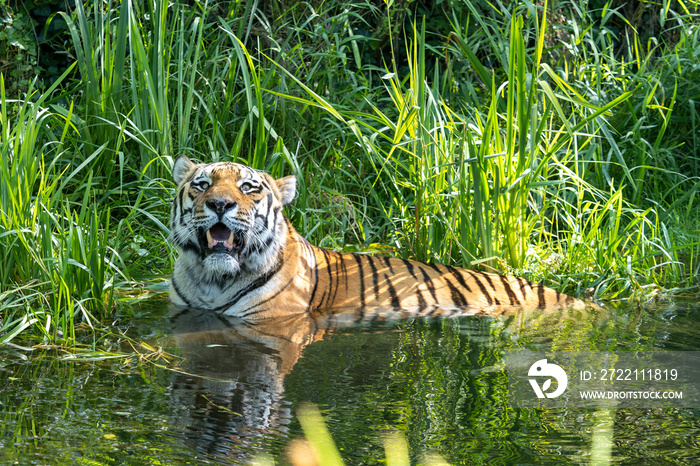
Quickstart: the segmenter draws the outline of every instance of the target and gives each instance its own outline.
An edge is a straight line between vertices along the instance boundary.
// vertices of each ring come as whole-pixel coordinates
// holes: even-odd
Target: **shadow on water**
[[[302,433],[294,415],[299,404],[308,400],[318,405],[347,464],[377,464],[384,456],[380,438],[386,429],[398,430],[407,437],[413,462],[427,451],[436,451],[454,464],[577,464],[590,462],[592,439],[602,424],[612,425],[612,460],[617,464],[662,463],[693,464],[700,461],[700,409],[621,409],[604,413],[591,409],[520,409],[508,405],[508,376],[501,365],[504,350],[700,351],[700,304],[681,301],[642,309],[623,306],[587,311],[530,312],[510,315],[352,323],[353,313],[320,320],[302,316],[256,325],[191,310],[166,316],[164,304],[156,304],[152,319],[138,321],[131,333],[154,346],[161,346],[183,358],[176,371],[147,364],[126,369],[121,361],[75,362],[47,352],[0,349],[0,407],[3,419],[0,435],[0,464],[173,464],[242,463],[261,450],[279,457],[287,443]]]

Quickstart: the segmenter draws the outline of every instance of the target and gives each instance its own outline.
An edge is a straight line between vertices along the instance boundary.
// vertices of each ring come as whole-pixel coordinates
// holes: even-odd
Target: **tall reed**
[[[0,276],[3,292],[11,302],[3,320],[5,325],[17,325],[0,339],[7,342],[31,321],[49,341],[74,341],[77,317],[90,324],[103,317],[112,305],[112,288],[114,277],[121,274],[118,252],[111,248],[110,212],[93,202],[97,189],[90,166],[104,152],[105,144],[85,156],[83,162],[76,166],[66,164],[69,153],[80,153],[85,146],[74,135],[75,128],[71,124],[71,109],[64,115],[47,109],[45,100],[69,73],[70,68],[47,92],[35,98],[31,86],[29,98],[21,100],[8,99],[5,94],[4,81],[0,75],[2,138],[0,145],[0,170],[3,180],[0,190],[0,259],[3,265]]]

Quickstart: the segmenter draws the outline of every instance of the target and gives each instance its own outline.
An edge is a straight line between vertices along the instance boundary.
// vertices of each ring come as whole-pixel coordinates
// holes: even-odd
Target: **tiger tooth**
[[[234,246],[234,235],[232,231],[231,232],[227,241],[227,245],[231,247],[232,249]]]
[[[209,248],[213,248],[217,243],[213,238],[213,237],[208,229],[206,233],[206,235],[207,243]]]

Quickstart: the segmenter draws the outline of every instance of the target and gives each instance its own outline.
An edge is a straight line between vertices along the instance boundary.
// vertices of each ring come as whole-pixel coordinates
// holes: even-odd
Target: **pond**
[[[0,435],[0,464],[72,465],[77,464],[241,464],[263,451],[283,463],[286,445],[303,434],[295,413],[307,401],[317,405],[347,465],[384,463],[383,434],[389,429],[405,436],[413,464],[429,452],[436,452],[452,464],[578,464],[592,461],[594,437],[608,426],[609,459],[615,464],[698,464],[700,460],[700,406],[599,409],[584,407],[521,408],[508,403],[508,374],[501,363],[505,353],[516,350],[547,351],[700,351],[700,305],[697,298],[644,306],[610,305],[599,311],[538,313],[352,324],[341,319],[320,322],[300,317],[257,327],[192,311],[169,316],[164,298],[149,303],[149,317],[136,320],[129,332],[134,338],[178,356],[177,365],[160,360],[135,365],[122,359],[91,361],[68,359],[55,350],[24,351],[13,347],[0,347],[0,409],[3,417]]]

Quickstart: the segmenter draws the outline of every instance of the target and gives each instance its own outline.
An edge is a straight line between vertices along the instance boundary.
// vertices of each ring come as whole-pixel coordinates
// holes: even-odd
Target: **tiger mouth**
[[[228,254],[232,256],[238,256],[242,250],[245,244],[243,238],[237,235],[223,223],[219,222],[212,226],[206,233],[206,250],[207,254],[216,253],[221,253]]]

